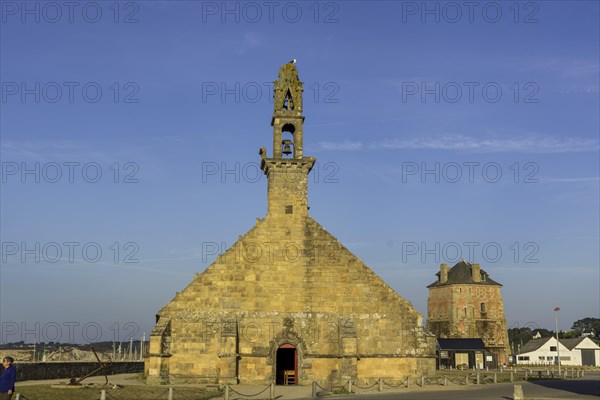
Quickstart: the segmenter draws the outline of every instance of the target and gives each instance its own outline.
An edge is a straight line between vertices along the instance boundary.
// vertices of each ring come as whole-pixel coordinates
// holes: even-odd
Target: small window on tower
[[[294,104],[292,96],[290,90],[287,90],[284,100],[284,103],[282,107],[283,110],[294,110],[295,107]]]
[[[293,206],[291,205],[286,205],[285,208],[285,213],[288,214],[293,214]]]

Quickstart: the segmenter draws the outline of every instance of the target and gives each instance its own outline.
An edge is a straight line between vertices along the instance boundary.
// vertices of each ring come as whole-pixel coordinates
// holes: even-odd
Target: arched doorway
[[[293,384],[297,384],[298,376],[298,355],[297,350],[292,344],[283,344],[277,349],[276,356],[276,384],[280,385]]]

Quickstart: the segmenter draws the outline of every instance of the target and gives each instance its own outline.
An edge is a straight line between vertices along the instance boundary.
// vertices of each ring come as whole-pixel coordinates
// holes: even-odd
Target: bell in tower
[[[302,158],[303,140],[303,127],[304,117],[302,114],[302,100],[303,84],[298,78],[298,72],[295,63],[291,62],[281,66],[278,75],[278,80],[274,82],[274,110],[271,124],[273,127],[273,158],[281,158],[286,154],[292,154],[292,158]],[[293,148],[293,153],[286,153],[285,151],[291,151]]]
[[[303,90],[302,83],[298,78],[298,73],[295,63],[291,62],[280,66],[278,80],[274,82],[274,109],[271,124],[273,128],[273,153],[271,158],[267,157],[267,148],[261,148],[260,153],[262,159],[261,167],[268,178],[268,215],[286,216],[291,218],[297,216],[306,216],[308,209],[308,176],[315,162],[315,157],[303,157],[303,135],[302,94]]]
[[[285,155],[289,155],[292,153],[291,144],[292,146],[292,141],[290,140],[283,140],[282,142],[283,148],[282,153]]]

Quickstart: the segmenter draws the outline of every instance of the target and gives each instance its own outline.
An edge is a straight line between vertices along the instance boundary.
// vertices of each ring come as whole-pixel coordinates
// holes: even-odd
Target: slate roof
[[[439,348],[442,350],[485,350],[485,346],[481,338],[438,338],[437,340]]]
[[[549,337],[546,337],[542,338],[529,340],[525,345],[520,348],[520,350],[519,354],[522,354],[532,352],[537,350],[540,348],[550,340],[555,338]]]
[[[559,339],[560,343],[562,344],[570,350],[571,350],[577,346],[578,344],[584,340],[586,339],[584,338],[570,338],[568,339]]]
[[[428,288],[431,287],[441,286],[455,284],[472,284],[491,285],[502,286],[501,284],[491,279],[488,273],[482,269],[480,269],[481,276],[482,278],[480,282],[473,282],[471,270],[472,264],[463,259],[448,270],[448,280],[443,283],[439,282],[440,272],[436,273],[438,277],[437,281],[427,286]]]
[[[519,354],[529,353],[535,351],[541,347],[549,340],[554,339],[553,337],[544,337],[546,338],[533,339],[526,343],[520,350]],[[587,338],[581,337],[579,338],[559,339],[559,341],[562,345],[570,350],[572,350],[583,341]],[[593,349],[597,349],[599,346],[591,346],[585,348]]]
[[[560,339],[559,342],[562,344],[570,350],[572,350],[587,338],[588,337],[581,337],[579,338]],[[593,344],[582,348],[589,349],[597,349],[600,347],[592,341]]]

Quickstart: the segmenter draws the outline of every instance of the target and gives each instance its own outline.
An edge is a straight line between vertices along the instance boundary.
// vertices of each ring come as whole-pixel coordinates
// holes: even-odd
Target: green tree
[[[595,318],[588,317],[575,321],[570,329],[576,330],[581,332],[584,330],[592,330],[596,333],[600,332],[600,318]]]
[[[512,344],[512,348],[513,354],[517,354],[519,348],[532,339],[532,333],[530,327],[516,327],[508,329],[509,339],[510,343]]]

